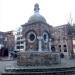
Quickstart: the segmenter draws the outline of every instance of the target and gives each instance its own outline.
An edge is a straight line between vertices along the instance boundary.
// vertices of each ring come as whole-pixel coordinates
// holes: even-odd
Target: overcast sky
[[[34,5],[35,3],[39,3],[40,9],[40,14],[44,16],[47,21],[47,23],[53,26],[56,26],[68,23],[68,22],[70,19],[70,13],[72,18],[73,23],[75,23],[75,0],[0,0],[0,31],[5,31],[14,30],[16,29],[21,25],[27,22],[30,16],[34,14],[33,8],[34,10]]]

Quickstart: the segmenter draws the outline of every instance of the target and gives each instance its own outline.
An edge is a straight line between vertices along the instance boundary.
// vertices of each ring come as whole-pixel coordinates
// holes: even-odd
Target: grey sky
[[[75,23],[75,0],[0,0],[0,31],[3,31],[14,30],[20,26],[21,25],[27,22],[30,16],[34,14],[33,8],[34,10],[34,5],[35,3],[39,3],[40,9],[40,14],[44,16],[46,19],[48,24],[49,23],[51,25],[56,26],[60,25],[65,24],[69,21],[70,13],[73,20],[73,23]]]

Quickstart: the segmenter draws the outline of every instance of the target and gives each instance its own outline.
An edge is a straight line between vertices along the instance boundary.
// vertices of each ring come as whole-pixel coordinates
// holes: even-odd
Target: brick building
[[[9,32],[0,32],[0,56],[8,56],[9,52],[9,51],[14,50],[15,44],[14,45],[15,41],[15,38],[12,31],[7,31]]]
[[[6,46],[5,44],[6,48],[7,48],[11,51],[13,51],[15,46],[15,34],[14,36],[13,31],[7,31],[9,32],[5,32],[6,36],[5,43],[6,41]]]
[[[59,50],[59,52],[65,54],[63,55],[72,56],[73,52],[74,54],[73,47],[73,38],[72,34],[73,34],[72,28],[74,28],[69,24],[63,24],[65,25],[58,26],[54,28],[54,37],[55,41],[54,41],[56,49],[57,50]]]

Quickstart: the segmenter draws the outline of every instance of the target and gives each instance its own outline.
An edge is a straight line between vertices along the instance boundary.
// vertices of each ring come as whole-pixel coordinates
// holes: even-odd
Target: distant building
[[[15,47],[15,34],[14,36],[13,31],[9,31],[5,33],[6,35],[5,41],[6,43],[6,48],[7,48],[11,51],[13,51]]]
[[[56,50],[57,50],[61,53],[63,53],[67,55],[68,55],[68,48],[67,44],[68,46],[67,39],[68,41],[67,32],[67,25],[60,25],[62,26],[58,26],[54,28],[54,38],[55,40],[54,41]]]
[[[20,27],[17,31],[16,35],[15,36],[15,51],[23,51],[25,46],[24,45],[24,39],[22,33],[22,27]]]
[[[14,50],[15,45],[14,42],[15,44],[15,39],[12,31],[8,31],[10,32],[0,32],[0,56],[8,56],[9,52],[10,51]]]
[[[60,51],[58,52],[64,53],[62,54],[69,56],[67,55],[72,56],[73,55],[75,51],[74,52],[75,46],[75,34],[74,36],[75,32],[73,31],[75,31],[74,27],[75,29],[75,27],[71,25],[69,23],[67,24],[63,24],[65,25],[58,26],[54,28],[54,32],[55,44],[56,49]]]

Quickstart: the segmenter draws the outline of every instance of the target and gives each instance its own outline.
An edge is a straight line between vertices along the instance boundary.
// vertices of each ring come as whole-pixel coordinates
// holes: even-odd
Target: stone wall
[[[52,64],[56,64],[60,63],[60,58],[59,53],[55,53],[45,52],[23,52],[25,53],[20,52],[18,55],[17,64],[19,65],[32,66],[47,66]]]

